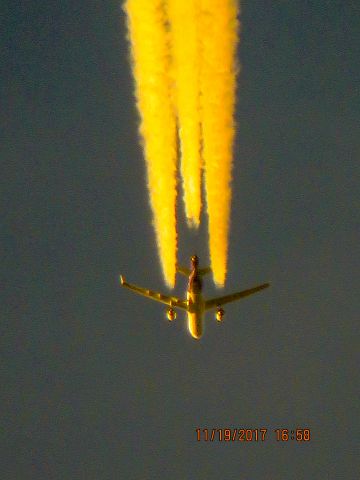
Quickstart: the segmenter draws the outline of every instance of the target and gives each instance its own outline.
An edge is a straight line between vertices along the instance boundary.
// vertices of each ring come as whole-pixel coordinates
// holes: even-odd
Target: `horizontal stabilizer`
[[[186,276],[189,276],[191,272],[191,270],[189,268],[178,265],[177,265],[176,269],[178,273],[182,274]]]
[[[191,269],[181,266],[177,266],[177,272],[182,274],[186,276],[189,276],[191,273]],[[211,268],[209,267],[204,268],[198,269],[198,273],[202,276],[203,276],[212,272]]]
[[[212,269],[209,267],[205,267],[207,268],[203,268],[199,269],[199,273],[202,277],[203,276],[212,272]]]

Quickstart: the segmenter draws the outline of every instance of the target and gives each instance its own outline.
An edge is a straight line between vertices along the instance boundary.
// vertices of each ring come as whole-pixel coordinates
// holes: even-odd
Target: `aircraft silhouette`
[[[177,271],[182,274],[189,277],[186,300],[182,300],[176,297],[164,295],[160,293],[134,285],[126,282],[125,278],[120,274],[121,285],[139,294],[167,305],[170,307],[167,311],[167,316],[170,321],[176,319],[176,313],[174,309],[179,309],[187,312],[188,324],[188,329],[192,337],[196,339],[200,339],[203,333],[203,325],[204,313],[209,310],[216,308],[216,320],[221,323],[225,312],[221,305],[238,300],[258,292],[270,286],[270,284],[266,283],[246,290],[206,300],[202,297],[202,279],[201,277],[211,272],[211,268],[199,268],[199,258],[195,254],[191,258],[191,269],[184,267],[178,266]]]

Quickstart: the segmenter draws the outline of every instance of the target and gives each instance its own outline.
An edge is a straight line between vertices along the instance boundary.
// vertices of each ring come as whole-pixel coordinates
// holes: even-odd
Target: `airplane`
[[[173,296],[169,296],[147,289],[126,282],[124,276],[120,275],[120,279],[121,285],[141,295],[167,305],[170,307],[167,311],[167,317],[169,321],[173,321],[176,317],[176,313],[174,309],[179,309],[187,312],[188,324],[188,328],[189,332],[194,339],[200,339],[203,333],[203,321],[204,313],[208,310],[216,308],[216,313],[215,317],[218,322],[222,322],[225,312],[221,305],[235,301],[258,292],[270,286],[270,284],[266,283],[243,291],[211,299],[205,300],[202,295],[202,276],[211,273],[211,268],[199,268],[199,258],[195,254],[191,258],[191,270],[185,267],[177,266],[177,272],[189,277],[186,301]]]

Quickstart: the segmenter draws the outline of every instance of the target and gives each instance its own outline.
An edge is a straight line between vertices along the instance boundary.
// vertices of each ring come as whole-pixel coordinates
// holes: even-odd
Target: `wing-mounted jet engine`
[[[174,309],[173,308],[169,308],[171,309],[168,309],[166,315],[167,313],[167,317],[169,321],[172,321],[176,319],[176,313]]]
[[[223,308],[219,307],[218,307],[216,311],[216,319],[218,322],[222,322],[223,320],[223,319],[225,312]]]

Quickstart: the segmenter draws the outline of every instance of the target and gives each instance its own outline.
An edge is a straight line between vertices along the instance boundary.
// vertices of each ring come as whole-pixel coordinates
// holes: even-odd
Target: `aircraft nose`
[[[192,318],[190,318],[190,320],[188,324],[188,329],[190,334],[194,339],[199,340],[201,337],[203,333],[203,329],[201,323],[202,322],[197,322],[196,319]]]
[[[194,339],[199,340],[202,336],[203,335],[199,332],[192,332],[191,334]]]

